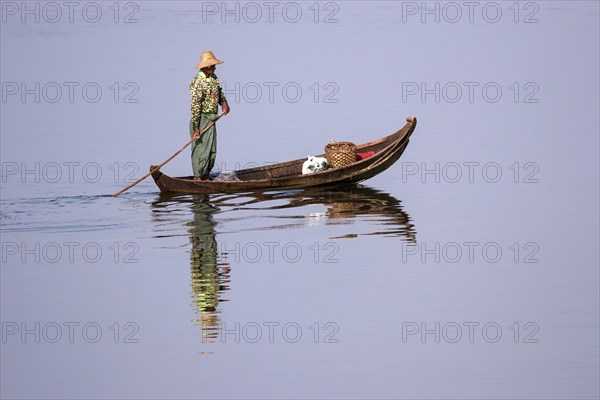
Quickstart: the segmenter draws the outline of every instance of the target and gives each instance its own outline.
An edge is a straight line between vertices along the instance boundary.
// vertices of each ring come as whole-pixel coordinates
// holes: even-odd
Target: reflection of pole
[[[190,258],[191,270],[192,304],[197,314],[202,315],[195,322],[201,323],[203,340],[216,338],[218,334],[219,319],[217,315],[221,292],[228,289],[230,266],[226,264],[219,264],[218,246],[214,229],[215,223],[211,214],[217,209],[205,202],[198,202],[193,204],[192,208],[194,219],[189,230],[192,247]]]

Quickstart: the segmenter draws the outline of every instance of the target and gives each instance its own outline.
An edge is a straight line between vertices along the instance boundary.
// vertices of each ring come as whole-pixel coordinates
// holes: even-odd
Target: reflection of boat
[[[315,188],[298,191],[264,192],[254,192],[231,196],[229,195],[217,197],[210,200],[213,205],[221,207],[227,206],[232,207],[236,210],[245,210],[266,212],[287,209],[300,209],[307,206],[322,205],[328,209],[322,216],[326,218],[326,224],[336,224],[342,219],[368,218],[377,225],[382,225],[383,228],[362,235],[379,235],[403,237],[406,241],[412,243],[416,243],[416,231],[409,215],[404,211],[400,200],[385,192],[360,185],[351,187],[339,188]],[[288,218],[296,219],[306,217],[308,221],[319,216],[309,215],[303,215],[293,216],[287,215]],[[357,233],[343,236],[344,237],[357,237]],[[271,204],[266,208],[264,204]]]
[[[298,191],[257,192],[229,195],[194,195],[162,193],[152,202],[153,216],[158,234],[154,237],[172,237],[187,236],[191,245],[190,257],[192,306],[198,317],[193,320],[201,326],[203,342],[212,342],[220,335],[220,304],[225,301],[224,294],[229,290],[231,266],[226,260],[226,255],[219,252],[217,236],[225,230],[216,228],[224,223],[235,222],[250,215],[261,214],[260,220],[279,220],[288,218],[298,223],[310,225],[314,217],[326,224],[337,224],[338,222],[362,218],[377,226],[376,231],[340,236],[349,238],[364,235],[379,235],[400,237],[410,243],[416,242],[416,232],[409,215],[403,210],[401,201],[388,193],[358,185],[352,187],[335,189],[317,188]],[[321,204],[327,210],[319,216],[312,215],[311,210]],[[218,226],[214,216],[216,212],[220,212],[221,218]],[[229,212],[237,216],[231,218],[227,216]],[[249,228],[254,231],[256,225]]]
[[[312,174],[302,175],[302,165],[306,159],[301,159],[265,166],[235,171],[235,175],[240,181],[196,181],[191,177],[170,177],[157,170],[151,175],[162,192],[193,193],[233,193],[245,191],[298,189],[321,186],[343,185],[360,182],[370,178],[384,171],[396,162],[403,153],[416,126],[417,121],[415,117],[408,117],[406,126],[389,136],[357,146],[357,152],[364,153],[374,152],[370,156],[344,167],[332,168]],[[156,166],[152,165],[149,169],[153,170]]]

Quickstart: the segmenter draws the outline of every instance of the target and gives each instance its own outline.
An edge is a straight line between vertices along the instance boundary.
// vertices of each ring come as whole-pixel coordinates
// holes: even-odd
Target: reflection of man
[[[219,264],[218,249],[214,228],[215,224],[212,215],[218,209],[202,201],[198,201],[193,204],[192,208],[194,219],[189,230],[192,247],[190,259],[191,263],[192,291],[193,299],[192,303],[194,307],[201,316],[197,322],[201,322],[203,338],[217,338],[219,318],[215,315],[218,311],[217,307],[220,301],[220,292],[228,289],[230,268],[228,264]]]
[[[201,135],[199,133],[217,118],[218,106],[220,104],[225,115],[231,110],[221,89],[219,80],[215,74],[216,65],[224,63],[217,59],[211,51],[204,51],[201,56],[201,60],[197,66],[200,70],[190,84],[191,104],[192,117],[190,123],[190,137],[194,139],[192,146],[192,167],[195,180],[201,180],[210,179],[209,174],[213,167],[216,159],[217,143],[216,126],[214,125]]]

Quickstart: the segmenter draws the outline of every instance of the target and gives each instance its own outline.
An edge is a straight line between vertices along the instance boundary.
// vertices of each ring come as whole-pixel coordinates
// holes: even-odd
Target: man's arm
[[[224,113],[224,114],[228,114],[230,112],[230,108],[228,104],[227,100],[222,90],[221,86],[220,85],[218,90],[219,92],[219,103],[221,106]]]
[[[221,104],[222,110],[225,115],[229,113],[230,112],[230,108],[227,102],[226,101]]]

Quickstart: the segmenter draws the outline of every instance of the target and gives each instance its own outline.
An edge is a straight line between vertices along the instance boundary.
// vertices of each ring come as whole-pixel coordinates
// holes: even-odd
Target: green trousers
[[[217,148],[217,140],[216,123],[212,127],[202,134],[200,138],[194,141],[191,145],[191,156],[193,173],[195,177],[208,178],[210,172],[215,164]],[[200,133],[208,125],[217,118],[217,114],[201,114],[199,128]],[[194,133],[194,121],[191,119],[189,126],[190,138],[192,138]]]

